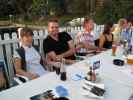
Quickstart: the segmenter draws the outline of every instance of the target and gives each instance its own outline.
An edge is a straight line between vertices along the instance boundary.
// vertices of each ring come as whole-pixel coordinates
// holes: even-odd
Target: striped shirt
[[[77,32],[76,41],[76,45],[77,45],[81,43],[87,43],[88,44],[89,42],[90,45],[94,45],[94,35],[92,34],[87,33],[83,32],[79,32],[78,34]],[[88,50],[85,48],[79,48],[81,49],[76,52],[86,52]]]

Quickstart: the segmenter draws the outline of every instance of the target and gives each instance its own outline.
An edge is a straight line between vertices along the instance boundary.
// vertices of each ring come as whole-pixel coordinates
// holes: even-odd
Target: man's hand
[[[29,78],[30,80],[38,78],[39,76],[35,74],[33,74],[29,72],[27,72],[25,76]]]
[[[56,58],[56,60],[61,62],[63,58],[63,55],[57,55]]]

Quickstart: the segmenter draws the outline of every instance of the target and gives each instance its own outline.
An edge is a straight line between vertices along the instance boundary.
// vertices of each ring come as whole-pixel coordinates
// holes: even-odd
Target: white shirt
[[[76,37],[76,44],[78,45],[80,43],[89,43],[91,45],[95,45],[94,42],[94,33],[92,31],[89,35],[89,33],[84,31],[85,32],[79,32]],[[85,48],[79,48],[81,49],[76,52],[86,52],[88,50]]]
[[[23,46],[24,50],[25,48],[25,53],[26,65],[26,69],[27,71],[32,73],[35,74],[39,75],[40,76],[46,73],[48,72],[46,71],[45,70],[41,64],[40,65],[40,60],[41,58],[39,54],[35,49],[34,47],[29,47]],[[15,59],[16,57],[21,59],[20,55],[16,52],[18,51],[15,51],[14,54]]]

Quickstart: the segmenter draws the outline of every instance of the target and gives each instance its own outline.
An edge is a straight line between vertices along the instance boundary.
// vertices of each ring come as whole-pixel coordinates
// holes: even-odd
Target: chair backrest
[[[10,87],[9,74],[7,70],[7,68],[4,60],[2,59],[0,59],[0,91],[6,89]]]

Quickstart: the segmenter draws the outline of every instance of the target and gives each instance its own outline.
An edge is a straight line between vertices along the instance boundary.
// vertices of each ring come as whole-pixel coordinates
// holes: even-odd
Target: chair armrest
[[[28,77],[22,75],[16,74],[16,76],[22,78],[26,81],[29,81]]]
[[[14,77],[14,81],[19,85],[23,84],[22,80],[21,82],[17,77]]]
[[[16,86],[17,84],[20,85],[30,80],[26,77],[21,75],[19,75],[17,74],[15,78],[14,76],[14,80],[16,84],[17,82]]]

